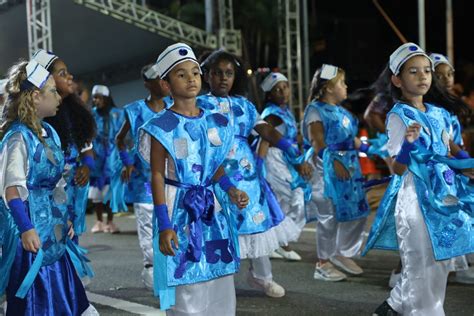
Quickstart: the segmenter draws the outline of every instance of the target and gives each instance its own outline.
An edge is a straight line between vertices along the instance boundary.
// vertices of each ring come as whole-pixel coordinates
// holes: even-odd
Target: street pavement
[[[268,298],[262,293],[249,287],[246,282],[248,260],[242,260],[241,272],[235,276],[237,299],[237,315],[312,315],[371,315],[375,308],[382,303],[389,293],[388,281],[391,270],[399,263],[397,253],[384,251],[372,251],[365,257],[356,260],[366,272],[361,277],[351,277],[346,281],[336,283],[317,281],[313,279],[314,265],[316,259],[315,250],[314,224],[308,224],[298,243],[291,245],[304,259],[299,262],[290,262],[278,259],[272,259],[274,280],[286,288],[286,296],[282,298]],[[160,315],[159,303],[150,291],[146,290],[141,282],[142,258],[138,244],[135,219],[132,213],[125,213],[124,216],[116,217],[115,221],[122,230],[121,234],[93,234],[87,233],[80,239],[80,244],[89,250],[89,254],[96,276],[87,288],[91,300],[101,315]],[[445,303],[445,311],[447,315],[474,316],[474,286],[449,283]],[[94,219],[92,215],[87,215],[88,228],[92,227]]]

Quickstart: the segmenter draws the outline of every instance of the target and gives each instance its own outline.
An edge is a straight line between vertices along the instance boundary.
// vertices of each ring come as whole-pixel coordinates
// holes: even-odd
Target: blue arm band
[[[325,150],[326,150],[326,147],[321,148],[318,152],[318,158],[319,156],[322,160],[323,159],[323,155]]]
[[[119,155],[121,160],[124,165],[128,167],[129,166],[133,165],[133,160],[129,155],[127,151],[123,150],[124,151],[119,151]]]
[[[455,158],[460,160],[461,159],[466,159],[470,158],[469,153],[463,150],[459,151],[455,156]]]
[[[93,157],[88,155],[84,155],[81,160],[82,164],[88,167],[90,169],[88,170],[93,170],[95,167],[95,161]]]
[[[26,206],[25,205],[23,201],[19,198],[16,198],[9,201],[8,204],[9,207],[13,218],[20,232],[21,233],[22,233],[34,228],[27,214]]]
[[[361,143],[360,148],[359,146],[359,151],[365,153],[367,153],[370,146],[370,145],[365,143]]]
[[[402,145],[401,149],[397,156],[395,160],[400,163],[406,165],[408,165],[410,161],[410,157],[409,154],[413,149],[414,151],[415,147],[414,143],[411,143],[405,140],[403,144]]]
[[[154,205],[154,211],[155,215],[158,220],[158,229],[160,233],[165,230],[172,229],[172,227],[168,214],[168,209],[166,204],[160,204],[158,205]]]
[[[227,192],[233,187],[235,187],[232,183],[230,179],[227,175],[225,175],[221,177],[218,182],[221,189]]]
[[[293,146],[291,142],[287,139],[282,137],[277,143],[275,146],[276,147],[280,149],[289,155],[297,157],[298,156],[301,154],[298,149]]]

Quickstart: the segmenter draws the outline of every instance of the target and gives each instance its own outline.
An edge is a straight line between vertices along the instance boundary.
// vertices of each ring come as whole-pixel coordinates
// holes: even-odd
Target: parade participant
[[[61,180],[64,164],[64,158],[59,137],[52,127],[42,119],[56,115],[61,99],[56,88],[55,80],[45,68],[33,60],[29,62],[21,61],[10,69],[6,86],[7,100],[3,109],[0,133],[1,146],[0,165],[0,223],[2,235],[2,254],[0,264],[0,296],[6,289],[7,301],[7,315],[97,315],[96,311],[89,305],[84,289],[66,249],[68,239],[74,237],[74,230],[68,215],[66,204],[66,195]]]
[[[125,121],[116,138],[117,145],[120,157],[124,166],[122,173],[122,180],[128,183],[126,190],[126,200],[133,204],[134,211],[136,216],[139,244],[142,251],[144,267],[141,274],[142,280],[145,286],[151,290],[153,287],[153,234],[152,225],[153,205],[150,181],[151,177],[150,166],[142,161],[139,157],[136,151],[136,147],[129,152],[127,149],[126,136],[130,133],[134,144],[138,142],[138,130],[141,126],[158,113],[165,108],[164,97],[169,94],[169,90],[163,90],[158,73],[158,68],[157,64],[151,64],[144,67],[141,72],[145,87],[149,92],[149,96],[145,99],[141,99],[129,104],[124,107],[125,115]],[[124,198],[123,194],[118,198]]]
[[[402,273],[400,279],[390,293],[390,297],[376,309],[374,315],[393,315],[397,313],[405,315],[444,315],[443,307],[448,273],[452,268],[452,261],[448,259],[474,251],[472,222],[473,188],[468,178],[474,178],[473,170],[474,161],[450,139],[451,117],[450,113],[462,110],[465,105],[455,100],[437,85],[432,75],[433,69],[432,62],[423,50],[414,43],[406,43],[395,50],[390,57],[389,63],[391,71],[392,95],[397,101],[387,116],[388,152],[394,158],[393,169],[395,173],[380,204],[367,244],[367,248],[399,249],[402,262]],[[456,159],[447,158],[451,153]],[[454,170],[458,170],[463,173],[457,174]]]
[[[315,73],[311,84],[309,100],[312,102],[306,107],[302,127],[305,144],[311,146],[312,151],[308,152],[308,159],[313,165],[316,171],[311,180],[313,191],[311,202],[307,206],[311,212],[316,212],[317,221],[316,226],[317,261],[314,275],[314,279],[328,281],[341,281],[347,276],[333,265],[352,275],[359,275],[364,272],[351,258],[360,253],[363,240],[362,234],[370,211],[362,184],[363,178],[358,158],[358,151],[367,152],[368,145],[363,143],[357,138],[358,122],[356,118],[339,104],[347,97],[347,89],[344,70],[335,66],[324,64]]]
[[[233,142],[233,129],[228,119],[222,114],[210,112],[197,106],[196,98],[201,88],[201,70],[192,50],[187,44],[177,43],[166,48],[157,59],[158,74],[162,79],[161,84],[169,88],[174,102],[171,107],[159,113],[140,128],[140,156],[151,165],[151,181],[154,206],[154,251],[155,293],[160,295],[160,308],[167,310],[167,315],[234,315],[236,307],[235,291],[233,274],[238,271],[240,260],[238,256],[237,232],[229,214],[214,203],[213,183],[218,182],[222,189],[228,193],[232,202],[243,208],[248,204],[248,197],[245,193],[235,188],[220,166],[227,155]]]
[[[33,55],[33,59],[49,71],[54,78],[58,92],[61,97],[61,102],[56,115],[45,119],[55,130],[58,134],[60,138],[63,152],[65,156],[65,167],[64,178],[67,184],[66,191],[68,198],[68,210],[72,219],[76,236],[80,235],[86,230],[85,219],[89,186],[89,178],[91,171],[94,167],[94,160],[92,146],[92,139],[94,138],[96,129],[95,122],[90,112],[86,110],[80,99],[74,93],[72,81],[73,76],[69,72],[65,62],[52,53],[43,50],[39,50]]]
[[[248,192],[250,200],[248,205],[245,209],[239,210],[228,200],[226,192],[216,187],[216,195],[223,208],[229,208],[237,227],[239,235],[240,258],[250,258],[250,270],[248,276],[248,281],[251,286],[263,290],[269,297],[283,297],[286,290],[273,280],[269,255],[282,244],[287,245],[289,241],[295,241],[299,235],[299,229],[291,219],[285,217],[263,176],[261,170],[263,161],[255,158],[248,141],[248,137],[253,129],[263,138],[287,152],[292,156],[297,156],[297,150],[270,125],[261,119],[254,105],[247,99],[239,94],[243,93],[244,76],[241,64],[235,56],[222,50],[217,50],[208,56],[201,64],[205,80],[209,86],[209,94],[198,96],[198,104],[214,113],[220,113],[226,116],[231,122],[234,129],[234,143],[223,165],[227,175],[238,189]]]
[[[90,177],[91,187],[89,191],[89,198],[93,202],[97,217],[97,221],[91,229],[91,233],[105,232],[116,233],[120,232],[118,228],[113,221],[113,212],[126,209],[126,205],[111,205],[112,202],[124,200],[114,196],[115,193],[124,194],[124,190],[112,189],[110,187],[121,186],[120,180],[122,165],[117,147],[115,141],[115,137],[123,124],[124,118],[124,113],[122,109],[116,108],[108,87],[103,85],[95,85],[92,90],[93,102],[94,106],[92,110],[92,114],[95,120],[97,127],[97,134],[93,141],[94,150],[96,157],[95,162],[95,166]],[[103,212],[107,210],[107,224],[103,223]]]
[[[306,223],[305,214],[305,199],[307,200],[311,190],[310,186],[306,183],[303,177],[309,178],[311,175],[311,167],[301,159],[296,160],[278,147],[270,147],[270,143],[265,140],[261,140],[258,149],[258,156],[265,161],[266,174],[266,178],[277,198],[279,204],[287,217],[291,219],[299,229],[297,239]],[[280,73],[270,73],[262,82],[261,87],[265,94],[265,98],[266,106],[260,117],[278,130],[286,139],[291,140],[293,146],[298,149],[297,136],[297,128],[295,119],[288,105],[290,93],[287,77]],[[284,258],[291,260],[301,260],[301,256],[292,250],[289,245],[280,247],[271,257]]]

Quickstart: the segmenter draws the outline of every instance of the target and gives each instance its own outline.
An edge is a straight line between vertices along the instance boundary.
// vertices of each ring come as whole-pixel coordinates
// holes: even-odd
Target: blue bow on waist
[[[182,183],[169,179],[165,179],[165,183],[176,187],[186,189],[186,192],[183,199],[184,208],[190,217],[189,228],[190,237],[188,247],[185,254],[185,258],[193,262],[199,262],[202,254],[202,238],[203,240],[202,223],[203,223],[209,226],[212,224],[215,206],[214,203],[214,195],[212,191],[207,188],[211,184],[197,185],[193,185]]]

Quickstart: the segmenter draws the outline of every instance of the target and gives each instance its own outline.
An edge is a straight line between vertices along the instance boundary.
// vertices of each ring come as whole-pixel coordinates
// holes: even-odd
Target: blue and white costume
[[[44,144],[26,125],[17,122],[12,125],[2,140],[0,151],[0,193],[1,241],[3,249],[0,264],[0,296],[6,287],[8,307],[6,315],[79,315],[85,312],[89,314],[89,304],[83,287],[70,256],[77,254],[77,247],[67,238],[69,216],[66,204],[67,197],[63,187],[65,183],[62,177],[64,159],[58,135],[48,123],[42,122]],[[23,249],[19,232],[5,200],[6,189],[13,186],[17,187],[21,200],[25,203],[31,222],[39,236],[42,247],[36,255]],[[27,278],[28,272],[33,274]]]
[[[465,176],[456,173],[453,169],[474,167],[473,159],[458,160],[448,159],[451,122],[449,112],[425,102],[426,112],[422,112],[404,103],[397,103],[390,112],[387,119],[387,129],[389,138],[388,151],[392,157],[398,154],[404,141],[407,126],[415,122],[422,125],[420,136],[415,143],[417,149],[410,153],[411,157],[407,172],[402,176],[394,175],[380,204],[367,244],[366,252],[372,248],[399,250],[403,266],[401,278],[391,292],[387,301],[394,310],[405,315],[444,315],[443,306],[448,272],[453,269],[452,265],[453,261],[448,259],[474,251],[474,231],[472,227],[474,204],[473,187]]]
[[[110,201],[112,212],[123,211],[127,210],[125,203],[115,203],[113,202],[125,200],[113,195],[120,194],[124,194],[124,190],[116,187],[124,187],[121,177],[121,172],[123,165],[120,159],[115,140],[117,134],[124,122],[124,113],[123,109],[113,108],[104,116],[100,115],[98,108],[92,108],[92,114],[96,122],[97,129],[97,133],[96,137],[93,141],[94,150],[96,154],[95,161],[95,169],[91,171],[90,182],[89,199],[92,199],[93,203],[106,203]]]
[[[361,248],[363,240],[362,234],[365,226],[366,218],[370,211],[362,185],[364,180],[362,175],[357,152],[354,147],[354,139],[357,134],[358,126],[357,121],[349,112],[339,105],[332,105],[315,100],[306,107],[302,126],[305,145],[310,147],[311,141],[309,131],[310,125],[315,122],[321,122],[324,129],[324,138],[326,145],[322,160],[311,148],[307,155],[308,162],[312,164],[315,171],[311,179],[312,189],[312,197],[307,206],[308,214],[314,214],[317,220],[316,228],[317,258],[324,260],[335,256],[352,257],[358,254]],[[344,181],[339,180],[335,173],[333,164],[336,159],[348,170],[351,179]]]
[[[291,157],[280,149],[275,147],[269,147],[265,162],[265,166],[267,173],[266,178],[274,192],[281,207],[287,217],[288,217],[295,223],[299,230],[295,240],[298,239],[306,223],[305,214],[305,199],[308,199],[311,189],[295,169],[294,164],[296,163],[295,159]],[[269,116],[277,116],[283,123],[275,127],[284,137],[292,142],[297,148],[297,127],[295,118],[288,106],[284,108],[272,103],[268,103],[261,116],[263,120]]]

